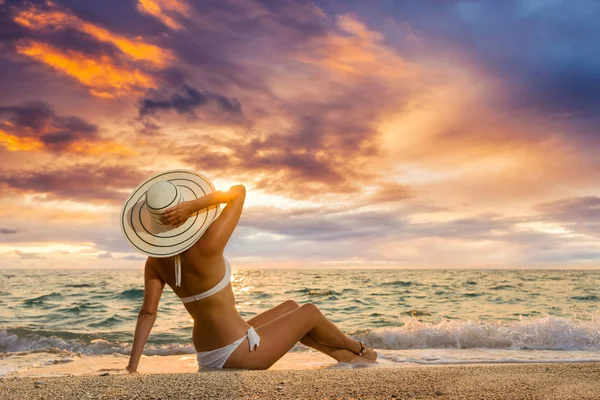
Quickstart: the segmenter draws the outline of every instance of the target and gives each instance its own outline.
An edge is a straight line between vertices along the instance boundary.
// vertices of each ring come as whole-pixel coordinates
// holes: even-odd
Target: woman
[[[313,303],[298,305],[294,300],[289,300],[246,321],[240,315],[235,306],[235,297],[229,280],[230,266],[222,254],[239,220],[244,204],[246,193],[245,186],[237,185],[226,191],[215,191],[209,194],[171,206],[159,215],[160,223],[173,229],[179,228],[198,212],[223,204],[227,205],[192,246],[175,257],[160,258],[148,256],[145,267],[145,283],[143,304],[139,313],[129,363],[126,369],[130,372],[136,372],[143,349],[156,318],[160,298],[165,284],[169,285],[181,299],[194,321],[192,340],[198,355],[199,367],[254,369],[267,369],[289,351],[298,341],[343,362],[376,362],[377,353],[341,332]],[[175,267],[176,276],[172,275]]]

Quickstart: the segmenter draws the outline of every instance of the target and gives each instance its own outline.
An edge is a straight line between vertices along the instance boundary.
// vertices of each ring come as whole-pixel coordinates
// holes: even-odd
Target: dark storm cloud
[[[241,114],[241,104],[235,99],[231,99],[219,94],[208,91],[200,91],[187,85],[183,85],[183,94],[177,93],[173,93],[166,96],[166,99],[161,99],[161,94],[153,91],[145,98],[141,99],[139,107],[139,113],[141,117],[158,114],[158,112],[173,111],[181,115],[185,115],[192,118],[196,117],[195,111],[199,108],[211,104],[216,105],[219,110],[229,113],[236,114]]]
[[[76,164],[62,168],[50,167],[44,168],[34,171],[8,171],[0,172],[0,186],[4,186],[4,193],[8,190],[26,193],[45,194],[52,199],[82,201],[119,203],[125,200],[127,194],[117,190],[130,190],[137,186],[147,175],[131,167],[120,165],[112,165],[102,166],[94,164]]]
[[[28,102],[20,105],[6,106],[0,107],[0,117],[10,123],[1,128],[20,138],[32,138],[39,139],[45,146],[48,150],[59,152],[67,149],[70,144],[79,141],[93,141],[98,139],[98,127],[94,124],[89,123],[78,117],[57,115],[53,109],[47,104],[42,102]]]

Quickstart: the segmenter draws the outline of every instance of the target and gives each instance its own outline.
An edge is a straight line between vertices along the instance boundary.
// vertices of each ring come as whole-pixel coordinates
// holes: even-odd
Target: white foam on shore
[[[505,363],[524,362],[595,362],[600,360],[600,317],[595,315],[587,320],[575,320],[559,317],[523,318],[517,321],[493,321],[489,322],[473,321],[443,320],[438,323],[425,323],[413,318],[406,318],[402,326],[391,328],[382,328],[355,332],[350,335],[381,352],[381,365],[422,364]],[[73,339],[73,333],[69,339],[54,336],[46,336],[20,328],[0,331],[0,355],[2,359],[1,376],[33,368],[56,368],[60,364],[67,364],[82,359],[95,360],[93,366],[104,356],[127,356],[130,352],[130,343],[112,343],[102,339],[89,340]],[[161,370],[167,357],[193,358],[195,363],[195,348],[190,344],[147,345],[144,351],[145,356],[156,357],[156,370]],[[330,360],[326,355],[319,355],[298,344],[290,352],[301,368],[310,368],[323,363],[323,358]],[[74,369],[66,365],[67,370]]]
[[[464,364],[489,364],[512,363],[551,363],[574,362],[600,362],[600,354],[595,351],[570,351],[548,350],[526,350],[492,349],[413,349],[409,350],[379,350],[379,363],[384,364],[410,364],[433,365]]]
[[[567,350],[596,351],[600,350],[600,315],[594,315],[588,320],[575,320],[559,317],[523,318],[517,321],[473,321],[443,320],[438,323],[425,323],[413,318],[407,318],[401,327],[370,329],[351,333],[352,337],[362,340],[371,347],[378,349],[396,350],[415,349],[443,349],[447,348],[466,349],[476,348],[526,350]],[[27,332],[22,329],[14,330],[0,330],[0,352],[8,353],[12,352],[41,350],[50,351],[66,351],[88,355],[119,354],[130,354],[130,343],[114,343],[101,339],[86,341],[75,339],[67,339],[55,336],[43,336],[35,332]],[[190,340],[190,344],[147,345],[144,352],[148,355],[167,355],[196,354]],[[303,351],[305,346],[297,345],[291,351]]]
[[[422,322],[413,318],[404,319],[404,325],[396,328],[383,328],[359,332],[353,336],[367,343],[373,348],[394,350],[415,349],[442,349],[446,348],[465,349],[482,348],[487,349],[540,350],[569,350],[592,351],[600,350],[600,315],[596,314],[588,320],[576,320],[560,317],[547,316],[539,318],[522,318],[517,321],[490,321],[486,322],[476,321],[443,320],[435,324]]]

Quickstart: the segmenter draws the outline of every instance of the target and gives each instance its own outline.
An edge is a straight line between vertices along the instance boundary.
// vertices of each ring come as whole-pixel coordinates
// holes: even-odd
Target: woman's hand
[[[196,210],[193,203],[190,201],[185,201],[180,203],[175,206],[165,210],[161,216],[161,222],[166,225],[170,225],[176,228],[180,226],[186,222],[192,215]]]

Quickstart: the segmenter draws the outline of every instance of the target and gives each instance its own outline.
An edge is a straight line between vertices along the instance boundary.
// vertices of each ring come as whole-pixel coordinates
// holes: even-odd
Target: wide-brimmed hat
[[[162,258],[176,255],[188,249],[199,239],[219,213],[219,205],[214,205],[199,211],[191,216],[187,221],[177,228],[161,223],[160,216],[163,212],[181,202],[195,199],[214,192],[215,188],[208,178],[194,171],[178,169],[160,173],[147,179],[131,192],[123,207],[121,214],[121,225],[122,231],[128,242],[137,250],[149,256]]]

